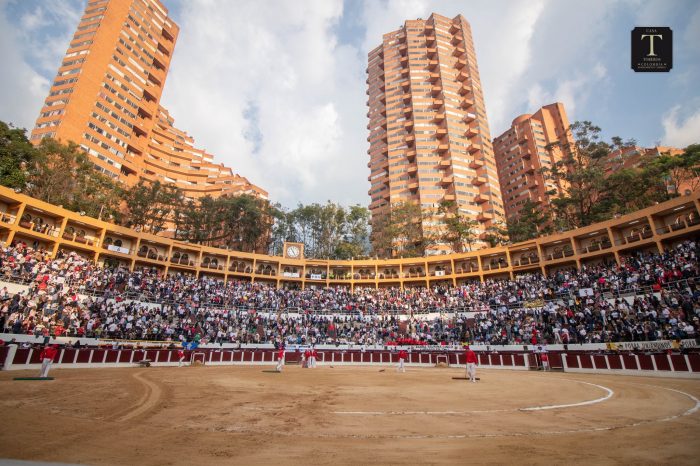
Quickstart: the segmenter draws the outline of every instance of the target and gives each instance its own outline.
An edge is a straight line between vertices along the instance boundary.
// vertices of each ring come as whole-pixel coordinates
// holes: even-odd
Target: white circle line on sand
[[[493,413],[519,411],[534,411],[558,409],[590,405],[603,402],[611,398],[614,394],[613,390],[604,386],[583,381],[570,379],[563,379],[596,387],[606,392],[605,396],[591,400],[574,403],[555,405],[548,405],[508,409],[482,410],[460,411],[334,411],[333,414],[342,415],[354,415],[377,416],[387,415],[387,416],[410,415],[461,415],[487,413]]]
[[[601,389],[607,392],[606,396],[592,400],[575,403],[556,405],[548,405],[533,407],[520,408],[519,411],[535,411],[544,410],[559,409],[573,407],[583,406],[595,404],[606,401],[614,395],[614,391],[607,387],[600,385],[582,381],[576,380],[576,382],[596,387]]]

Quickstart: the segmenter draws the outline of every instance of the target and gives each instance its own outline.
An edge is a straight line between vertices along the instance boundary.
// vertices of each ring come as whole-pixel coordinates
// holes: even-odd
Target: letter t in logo
[[[660,34],[644,34],[640,36],[642,40],[647,37],[650,38],[650,45],[649,52],[646,56],[657,56],[654,52],[654,38],[659,37],[662,41],[664,37]]]

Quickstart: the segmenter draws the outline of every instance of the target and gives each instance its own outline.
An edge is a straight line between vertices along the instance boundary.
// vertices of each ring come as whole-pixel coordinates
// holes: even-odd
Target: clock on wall
[[[285,242],[283,250],[284,252],[284,257],[292,259],[301,259],[303,256],[303,243],[297,243]]]

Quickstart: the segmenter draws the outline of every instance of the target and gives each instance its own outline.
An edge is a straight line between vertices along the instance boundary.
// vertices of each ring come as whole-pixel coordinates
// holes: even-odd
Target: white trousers
[[[309,358],[309,362],[308,367],[313,368],[317,367],[316,366],[316,358],[312,356]]]
[[[42,358],[42,364],[41,368],[40,377],[45,378],[43,377],[48,377],[48,374],[52,363],[52,359],[48,358],[44,358],[43,360]]]
[[[402,358],[399,359],[399,364],[396,371],[405,372],[404,361],[404,359]]]
[[[179,362],[178,367],[181,367],[185,358],[183,355],[180,359],[179,357]]]
[[[281,372],[284,365],[284,357],[280,358],[279,358],[277,363],[276,370],[279,372]]]
[[[476,364],[474,363],[467,363],[466,368],[467,375],[470,380],[475,381],[476,371]]]

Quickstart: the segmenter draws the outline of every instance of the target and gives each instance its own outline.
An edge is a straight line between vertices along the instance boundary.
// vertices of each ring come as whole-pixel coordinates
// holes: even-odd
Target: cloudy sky
[[[484,1],[451,0],[163,0],[181,29],[162,102],[176,119],[176,126],[191,133],[199,146],[270,192],[271,199],[291,208],[298,203],[336,201],[346,204],[368,204],[365,73],[367,52],[380,43],[382,34],[398,28],[405,19],[427,18],[432,11],[451,17],[462,14],[471,22],[492,137],[502,133],[517,115],[532,112],[542,105],[561,100],[566,105],[570,120],[590,120],[603,128],[606,135],[637,139],[643,145],[663,144],[681,146],[700,141],[700,2],[693,0],[616,1],[520,0]],[[31,129],[84,7],[85,0],[0,0],[0,120]],[[637,26],[670,26],[674,33],[674,69],[669,73],[634,73],[630,68],[630,30]]]

